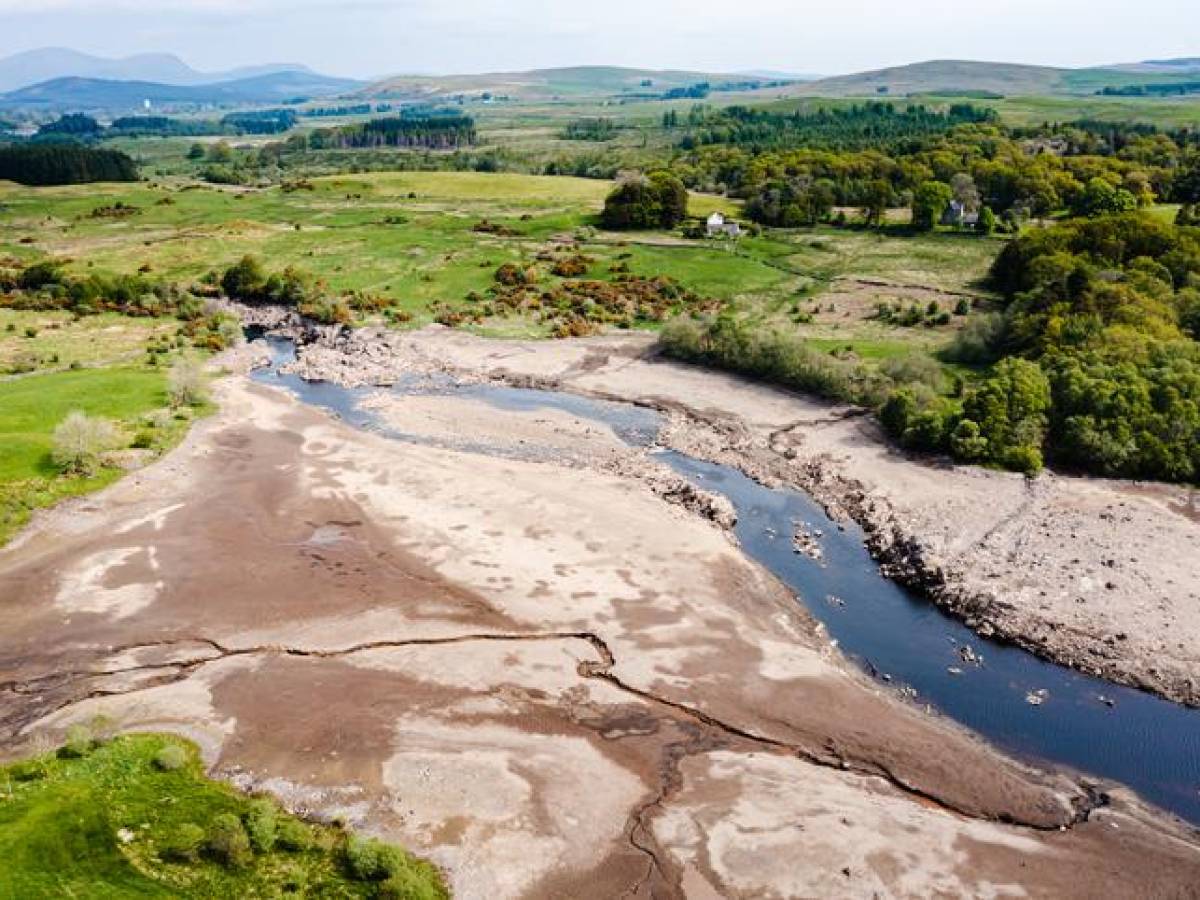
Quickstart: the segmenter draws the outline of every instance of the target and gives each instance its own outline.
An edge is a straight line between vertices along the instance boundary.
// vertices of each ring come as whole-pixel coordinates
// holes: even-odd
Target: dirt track
[[[276,792],[288,803],[404,842],[445,867],[457,897],[754,896],[996,894],[1185,896],[1200,880],[1200,851],[1194,837],[1118,793],[1109,807],[1071,779],[1030,771],[875,687],[841,659],[781,585],[742,555],[716,524],[662,498],[640,474],[580,462],[616,448],[614,437],[595,426],[530,414],[509,430],[485,407],[405,417],[431,436],[511,437],[544,447],[549,458],[536,462],[391,441],[352,430],[236,375],[220,384],[221,409],[168,458],[99,495],[46,516],[0,557],[0,740],[8,751],[103,712],[128,729],[172,729],[196,738],[217,773]],[[591,390],[611,390],[625,376],[656,389],[631,357],[617,354],[598,367],[591,344],[567,364]],[[432,336],[438,354],[465,354],[478,345],[459,336]],[[514,348],[504,357],[553,374],[555,361]],[[700,394],[712,383],[682,370]]]

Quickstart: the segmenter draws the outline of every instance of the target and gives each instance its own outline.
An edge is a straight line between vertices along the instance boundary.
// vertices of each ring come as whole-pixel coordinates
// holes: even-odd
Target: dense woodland
[[[34,186],[58,185],[108,181],[136,181],[138,177],[137,167],[129,156],[120,151],[88,147],[70,143],[43,143],[0,146],[0,180],[9,180],[22,184]]]
[[[1194,136],[1184,132],[1173,134],[1110,125],[1103,133],[1094,128],[1052,127],[1017,134],[995,123],[960,125],[942,134],[916,139],[880,138],[878,147],[841,151],[808,147],[759,149],[725,144],[701,147],[673,158],[668,167],[693,189],[726,193],[749,200],[753,215],[766,224],[799,224],[813,219],[809,211],[788,212],[787,205],[805,206],[807,192],[816,189],[831,202],[820,204],[825,218],[833,207],[860,208],[868,224],[879,224],[884,209],[911,204],[916,191],[929,181],[953,186],[957,178],[962,201],[974,208],[988,207],[993,213],[1012,222],[1049,215],[1064,209],[1083,214],[1146,206],[1158,199],[1183,202],[1175,183],[1195,151]],[[1119,193],[1095,209],[1096,178]],[[796,145],[807,143],[800,133],[795,134]]]
[[[334,149],[391,147],[447,150],[473,145],[477,138],[475,122],[470,116],[455,114],[412,115],[375,119],[366,122],[315,131],[307,138],[308,149]]]
[[[695,107],[682,123],[669,117],[663,121],[669,128],[682,127],[687,131],[678,144],[685,150],[713,144],[750,147],[757,151],[802,144],[807,147],[841,150],[887,146],[925,136],[943,133],[958,125],[995,122],[997,118],[995,110],[956,103],[944,111],[916,104],[899,110],[893,103],[870,102],[847,107],[823,107],[813,111],[776,112],[770,109],[735,106],[719,109]]]

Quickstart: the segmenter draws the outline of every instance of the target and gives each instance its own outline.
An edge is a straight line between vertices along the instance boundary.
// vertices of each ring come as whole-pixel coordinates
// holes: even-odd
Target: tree
[[[257,300],[266,282],[266,276],[259,261],[251,255],[245,255],[239,262],[229,268],[222,277],[221,285],[226,295],[230,298],[245,301]]]
[[[649,177],[639,174],[625,175],[618,182],[616,188],[607,196],[601,219],[605,227],[615,229],[633,229],[672,228],[686,217],[688,196],[687,189],[677,177],[666,172],[654,172]]]
[[[208,161],[217,164],[227,164],[233,161],[234,155],[232,149],[226,141],[219,141],[209,146],[206,152]]]
[[[52,460],[65,474],[86,476],[95,472],[99,465],[102,454],[116,446],[116,429],[108,420],[88,416],[80,410],[70,412],[55,429],[52,440]]]
[[[875,179],[867,184],[863,199],[863,211],[866,227],[880,227],[883,223],[887,209],[892,200],[893,193],[891,186],[885,179]]]
[[[995,215],[991,208],[987,206],[983,206],[980,210],[976,226],[977,231],[982,235],[987,236],[994,233],[997,225],[997,220]]]
[[[978,427],[978,434],[968,426],[961,434],[962,446],[968,446],[966,439],[971,438],[970,446],[978,446],[976,438],[986,441],[989,459],[1011,468],[1033,473],[1042,467],[1041,452],[1051,404],[1050,382],[1042,368],[1035,362],[1016,357],[1007,357],[996,365],[991,376],[976,390],[967,395],[963,409],[963,421],[969,421]]]
[[[953,198],[953,193],[950,187],[942,182],[926,181],[921,184],[914,193],[912,203],[912,224],[916,230],[928,232],[933,230]]]
[[[954,175],[951,180],[950,185],[953,195],[953,199],[962,205],[964,212],[969,213],[976,213],[980,208],[981,202],[980,195],[973,177],[969,174],[960,172]]]
[[[1105,179],[1097,176],[1089,180],[1073,206],[1073,211],[1077,215],[1089,217],[1116,214],[1136,210],[1138,206],[1137,198],[1126,189],[1117,187]]]
[[[203,159],[206,154],[205,146],[201,143],[197,142],[191,145],[187,154],[187,158],[194,161]]]

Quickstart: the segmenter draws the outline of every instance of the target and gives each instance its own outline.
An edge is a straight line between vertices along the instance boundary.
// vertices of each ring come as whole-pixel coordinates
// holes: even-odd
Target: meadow
[[[135,734],[97,740],[81,728],[58,750],[0,769],[0,897],[260,897],[285,895],[343,897],[403,897],[432,900],[448,896],[435,869],[401,851],[349,836],[338,827],[308,824],[283,812],[272,800],[254,799],[206,777],[196,747],[172,736]],[[387,859],[396,872],[366,871],[369,862]]]
[[[753,315],[784,314],[798,298],[810,299],[830,289],[838,278],[863,278],[960,292],[979,282],[999,245],[996,241],[955,233],[909,236],[823,227],[749,235],[736,242],[693,239],[660,232],[606,233],[596,226],[609,183],[590,179],[487,173],[409,172],[332,176],[264,189],[205,186],[171,182],[32,189],[0,187],[0,254],[26,260],[49,257],[65,260],[70,271],[143,272],[186,284],[252,253],[272,272],[292,265],[315,275],[334,293],[357,291],[384,297],[415,326],[433,321],[435,304],[459,304],[470,292],[487,293],[498,267],[509,262],[525,267],[568,245],[591,260],[585,277],[612,281],[615,269],[648,278],[667,276],[699,295],[731,303]],[[718,210],[737,217],[737,201],[692,193],[688,212],[698,219]],[[486,321],[485,331],[514,334],[546,333],[525,319]],[[121,204],[126,210],[118,219],[96,214],[96,210]]]

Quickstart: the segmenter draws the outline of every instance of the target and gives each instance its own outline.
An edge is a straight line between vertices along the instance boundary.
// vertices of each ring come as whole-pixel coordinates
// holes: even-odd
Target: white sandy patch
[[[583,738],[540,735],[498,725],[455,725],[414,716],[397,723],[394,755],[384,764],[383,781],[396,794],[395,811],[405,819],[404,837],[427,847],[430,855],[451,873],[451,891],[458,900],[496,900],[524,895],[542,876],[586,869],[598,863],[622,837],[627,814],[646,789],[639,778],[606,757]],[[446,843],[438,843],[445,826],[461,821],[461,830]]]
[[[72,613],[106,614],[118,619],[131,616],[153,603],[164,586],[162,581],[129,583],[114,587],[105,586],[105,582],[113,572],[126,564],[138,554],[145,553],[153,571],[158,568],[155,548],[134,547],[113,549],[94,553],[82,559],[61,575],[55,602],[60,608]]]
[[[161,531],[165,524],[167,517],[172,513],[184,507],[185,503],[175,503],[154,511],[145,516],[135,519],[120,526],[115,530],[114,534],[126,534],[145,525],[152,525],[155,531]]]
[[[883,896],[896,897],[967,896],[984,898],[1025,896],[1017,884],[997,885],[973,879],[967,849],[956,844],[960,838],[1004,848],[1034,857],[1049,853],[1041,843],[998,824],[965,819],[916,803],[898,794],[880,779],[835,771],[786,757],[719,751],[683,762],[684,787],[653,825],[654,833],[682,865],[714,871],[720,883],[708,886],[724,895],[767,897]]]
[[[254,668],[259,662],[249,656],[219,660],[201,667],[184,680],[123,694],[90,698],[57,711],[27,726],[20,732],[25,735],[47,732],[59,736],[74,724],[89,724],[99,716],[112,720],[120,731],[166,731],[180,734],[196,742],[209,763],[216,759],[223,744],[235,731],[237,719],[220,717],[213,705],[211,686],[235,672]]]
[[[811,649],[794,643],[763,638],[757,645],[762,654],[759,672],[763,677],[775,681],[784,681],[803,678],[825,678],[842,677],[843,671],[837,666],[832,664],[821,654]]]

